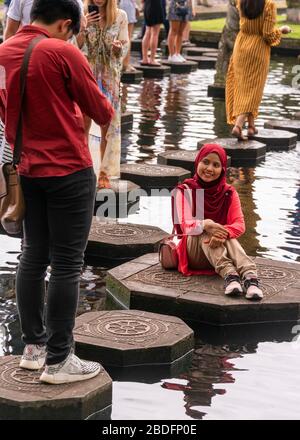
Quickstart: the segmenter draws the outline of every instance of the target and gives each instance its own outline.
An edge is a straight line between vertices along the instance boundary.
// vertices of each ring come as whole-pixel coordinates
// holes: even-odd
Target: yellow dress
[[[258,110],[263,94],[263,92],[269,69],[271,46],[275,46],[279,44],[281,39],[281,31],[275,27],[277,9],[273,0],[266,0],[263,13],[257,18],[251,20],[242,16],[238,1],[238,6],[240,13],[240,31],[237,37],[228,70],[226,81],[226,111],[228,124],[234,124],[237,116],[244,113],[252,113],[255,119],[258,114]]]

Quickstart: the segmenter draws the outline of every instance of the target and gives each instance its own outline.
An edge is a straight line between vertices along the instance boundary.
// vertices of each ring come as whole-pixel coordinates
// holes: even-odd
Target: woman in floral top
[[[120,81],[123,59],[127,52],[129,44],[127,14],[122,10],[117,8],[117,0],[85,0],[85,8],[87,24],[86,28],[78,38],[78,43],[79,47],[83,47],[101,91],[105,94],[112,104],[115,110],[115,114],[110,125],[106,136],[101,136],[100,152],[101,150],[101,161],[100,174],[98,180],[98,188],[110,188],[109,178],[120,178],[121,138],[121,113],[120,90]],[[93,5],[98,6],[99,13],[95,12],[89,13],[89,5]],[[91,121],[86,119],[86,131],[89,132]]]

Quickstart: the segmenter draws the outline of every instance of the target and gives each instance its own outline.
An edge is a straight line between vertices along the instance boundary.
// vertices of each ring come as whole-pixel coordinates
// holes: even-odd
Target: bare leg
[[[254,115],[251,113],[249,113],[248,118],[248,135],[251,136],[255,135],[258,132],[255,126],[255,124]]]
[[[175,55],[176,51],[175,47],[175,43],[179,29],[180,23],[179,21],[170,21],[170,28],[168,37],[168,41],[169,55],[171,56]]]
[[[160,24],[151,27],[151,31],[150,48],[151,52],[150,59],[150,63],[155,65],[159,65],[160,64],[155,61],[155,56],[157,51],[158,41],[160,29]]]
[[[243,136],[242,131],[243,127],[247,117],[247,114],[245,113],[240,115],[236,118],[236,120],[235,125],[232,131],[232,135],[238,138],[238,140],[245,141],[243,140],[247,140],[247,138]]]
[[[134,23],[129,23],[128,25],[129,43],[128,53],[127,54],[123,61],[123,68],[125,71],[128,67],[130,63],[131,47],[131,43],[134,27]]]
[[[88,145],[89,143],[89,134],[91,126],[92,121],[90,120],[92,119],[85,115],[83,115],[84,123],[85,134]]]
[[[187,22],[187,24],[184,30],[182,40],[183,38],[183,42],[188,41],[189,41],[190,36],[190,32],[191,28],[190,22]]]
[[[183,34],[188,22],[180,22],[175,45],[176,45],[175,51],[178,56],[181,52],[183,36]]]
[[[100,169],[100,173],[98,177],[98,187],[99,189],[106,188],[110,188],[111,186],[109,181],[109,177],[106,172],[102,169],[102,164],[106,148],[107,144],[106,138],[103,132],[101,127],[101,134],[100,149],[101,165]]]
[[[149,63],[148,55],[148,51],[150,46],[151,30],[151,28],[147,26],[146,29],[142,42],[142,63],[147,64]]]

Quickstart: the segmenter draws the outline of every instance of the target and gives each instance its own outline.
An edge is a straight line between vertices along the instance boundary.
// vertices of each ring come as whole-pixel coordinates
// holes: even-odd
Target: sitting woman
[[[199,152],[195,161],[195,167],[196,173],[193,178],[187,179],[176,187],[172,199],[172,210],[174,227],[177,234],[182,235],[177,250],[179,261],[178,270],[185,275],[208,275],[219,274],[225,281],[225,295],[239,295],[243,292],[242,283],[246,294],[246,298],[250,300],[259,300],[263,298],[263,293],[259,287],[256,264],[247,255],[237,240],[245,231],[245,225],[239,197],[233,186],[226,184],[226,174],[227,156],[225,150],[217,144],[205,144]],[[196,212],[199,208],[204,193],[204,220],[199,220],[200,215]]]

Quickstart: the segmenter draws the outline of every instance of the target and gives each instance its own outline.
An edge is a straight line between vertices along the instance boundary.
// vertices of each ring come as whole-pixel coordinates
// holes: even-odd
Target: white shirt
[[[33,0],[12,0],[11,4],[10,4],[7,16],[12,19],[20,22],[22,26],[30,24],[30,14],[33,2]],[[77,0],[78,3],[81,9],[81,13],[83,14],[83,3],[81,0]]]

